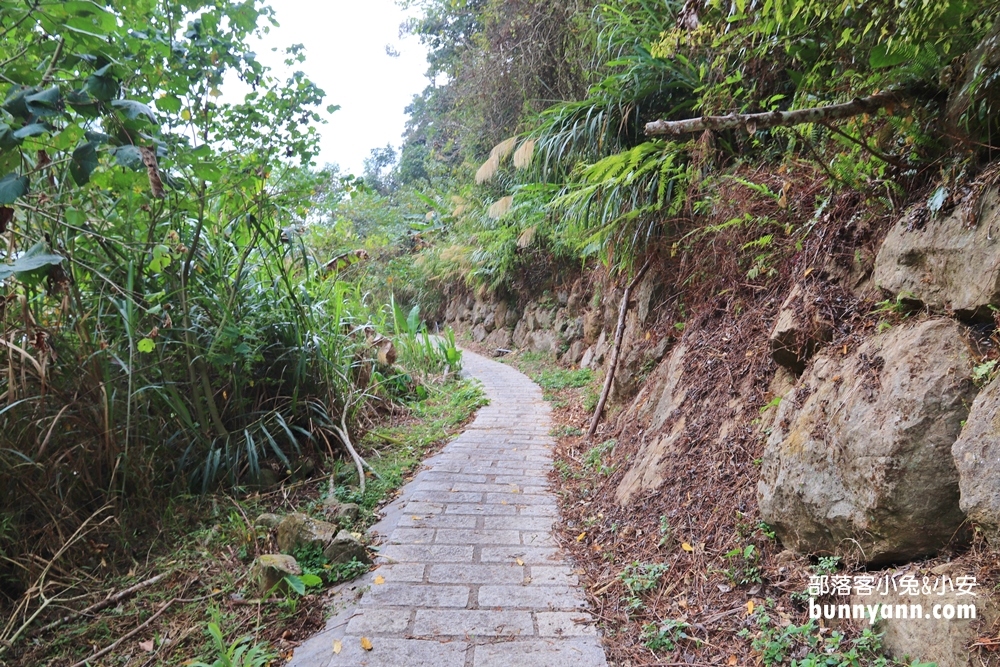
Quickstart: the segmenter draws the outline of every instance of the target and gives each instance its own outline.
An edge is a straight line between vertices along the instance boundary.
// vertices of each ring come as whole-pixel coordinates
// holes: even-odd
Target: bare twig
[[[38,636],[76,617],[93,613],[115,604],[141,591],[154,585],[171,573],[162,573],[116,593],[80,611],[74,611],[34,631],[31,636]]]
[[[50,559],[32,587],[25,593],[18,606],[20,610],[27,610],[32,598],[36,593],[42,602],[39,606],[16,630],[12,632],[17,614],[12,614],[8,623],[0,633],[0,655],[6,652],[29,627],[42,612],[46,608],[58,599],[58,594],[54,597],[46,597],[45,592],[46,584],[45,580],[57,560],[62,557],[73,544],[92,530],[109,521],[113,517],[107,517],[95,526],[88,528],[91,521],[110,507],[109,503],[100,508],[88,517],[64,543],[54,556]]]
[[[74,664],[72,667],[84,667],[95,660],[111,652],[121,644],[139,633],[165,612],[179,598],[173,598],[167,602],[155,613],[151,617],[131,631],[103,649],[96,652],[84,660]]]
[[[620,354],[624,331],[628,304],[632,291],[642,279],[651,264],[651,259],[648,259],[625,289],[621,300],[613,350],[600,399],[594,413],[588,433],[588,437],[593,437],[601,418],[614,378]]]

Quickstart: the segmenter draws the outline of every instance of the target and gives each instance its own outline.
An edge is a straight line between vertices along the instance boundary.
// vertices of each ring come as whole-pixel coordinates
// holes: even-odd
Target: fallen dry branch
[[[84,667],[101,657],[108,654],[124,642],[138,634],[160,616],[173,604],[179,600],[179,598],[173,598],[162,605],[159,610],[144,622],[131,631],[103,649],[96,652],[87,658],[73,665],[72,667]]]
[[[154,585],[171,573],[162,573],[116,593],[82,610],[72,612],[34,631],[31,636],[38,636],[57,627],[62,624],[71,620],[78,616],[94,613],[128,598],[145,589]]]
[[[84,537],[91,531],[105,524],[114,517],[109,516],[93,526],[89,524],[101,514],[112,507],[107,503],[89,516],[64,543],[51,559],[45,561],[45,567],[32,586],[22,597],[18,602],[6,625],[0,629],[0,656],[7,652],[28,629],[48,606],[59,600],[59,594],[53,597],[46,597],[45,592],[47,584],[46,579],[56,562],[69,550],[71,546]],[[41,602],[35,610],[14,630],[17,620],[22,613],[27,614],[32,601],[37,597]]]
[[[731,114],[723,116],[706,116],[678,121],[655,120],[646,124],[645,133],[651,136],[669,135],[674,136],[711,130],[716,131],[735,129],[744,129],[752,134],[757,130],[779,126],[789,126],[807,123],[823,123],[873,112],[885,108],[892,112],[894,107],[906,101],[907,96],[898,91],[888,91],[861,98],[856,98],[849,102],[818,107],[785,111],[777,111],[749,114]]]
[[[600,399],[594,413],[588,433],[588,437],[593,437],[596,431],[609,395],[614,378],[620,354],[625,326],[625,322],[629,301],[632,291],[642,279],[650,265],[651,260],[647,260],[624,290],[619,310],[614,346]]]

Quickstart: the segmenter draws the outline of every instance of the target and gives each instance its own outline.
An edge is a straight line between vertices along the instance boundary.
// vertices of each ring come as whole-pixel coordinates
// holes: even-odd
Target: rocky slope
[[[710,580],[723,565],[741,521],[757,516],[774,530],[781,545],[761,545],[772,560],[838,555],[846,573],[913,574],[941,580],[943,572],[979,577],[977,621],[939,621],[916,633],[903,621],[880,621],[887,648],[897,656],[913,656],[945,667],[997,663],[975,638],[995,636],[991,580],[1000,528],[1000,379],[992,379],[1000,298],[1000,190],[995,184],[996,169],[952,195],[949,206],[934,212],[920,202],[899,215],[866,220],[831,218],[798,249],[783,256],[775,279],[759,287],[726,270],[723,256],[717,276],[702,281],[712,289],[688,290],[679,281],[676,258],[665,259],[641,281],[628,313],[624,348],[612,395],[621,409],[603,432],[618,437],[615,474],[597,493],[607,528],[589,530],[587,541],[609,539],[641,552],[650,538],[622,537],[620,520],[640,525],[664,517],[704,557],[697,567]],[[587,275],[554,282],[541,296],[495,300],[462,293],[450,297],[444,318],[487,349],[527,349],[554,354],[565,364],[601,369],[610,355],[621,288]],[[697,621],[699,611],[683,608],[676,612]]]

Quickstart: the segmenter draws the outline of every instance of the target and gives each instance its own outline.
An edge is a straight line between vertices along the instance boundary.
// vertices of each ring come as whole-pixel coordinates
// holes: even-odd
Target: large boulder
[[[826,313],[822,310],[820,297],[807,286],[797,282],[783,303],[769,337],[769,344],[772,357],[777,364],[800,374],[804,369],[807,361],[812,357],[822,344],[831,340],[833,333],[833,323]]]
[[[981,585],[967,589],[960,586],[956,587],[955,582],[970,576],[970,572],[957,563],[945,563],[932,569],[913,572],[893,572],[875,573],[876,581],[883,582],[887,579],[897,582],[897,588],[879,586],[871,595],[863,596],[853,595],[850,600],[852,605],[888,607],[895,613],[904,604],[908,616],[919,608],[922,618],[883,618],[881,613],[874,624],[875,631],[883,634],[882,644],[887,653],[906,665],[919,660],[921,664],[935,663],[938,667],[970,667],[996,663],[982,663],[968,647],[980,636],[978,630],[984,627],[991,627],[996,617],[995,603]],[[920,585],[920,594],[914,594],[914,589],[901,585],[902,578],[909,575]],[[934,608],[937,604],[939,616],[945,613],[946,606],[955,612],[953,618],[934,618]],[[975,618],[970,618],[972,611],[970,607],[975,607]],[[925,583],[930,590],[924,590]]]
[[[256,559],[251,573],[251,578],[256,581],[259,595],[265,596],[274,591],[288,595],[288,587],[285,577],[289,575],[296,576],[302,575],[302,571],[295,558],[289,555],[281,554],[263,554]]]
[[[758,496],[762,518],[774,527],[785,546],[801,553],[846,553],[860,550],[859,556],[870,563],[902,561],[935,552],[961,533],[964,516],[959,506],[958,472],[950,452],[976,393],[971,377],[970,351],[961,326],[946,318],[903,324],[872,338],[846,356],[841,348],[819,353],[796,387],[783,398],[764,452]]]
[[[951,448],[958,471],[961,494],[960,506],[971,520],[979,524],[985,531],[991,542],[1000,545],[1000,379],[996,379],[984,388],[973,404],[961,434]]]
[[[960,316],[970,318],[991,316],[990,306],[1000,306],[1000,205],[997,187],[987,188],[977,202],[972,194],[947,217],[933,218],[924,206],[915,207],[893,227],[882,245],[875,262],[874,277],[877,286],[893,297],[905,302],[925,305],[935,311],[953,311]]]
[[[324,555],[331,563],[347,563],[354,559],[366,563],[371,562],[364,545],[348,531],[342,530],[335,524],[314,519],[302,513],[293,513],[286,516],[277,527],[277,544],[281,552],[289,554],[300,548],[318,544]]]
[[[494,350],[499,349],[509,349],[512,344],[512,332],[506,328],[498,328],[486,337],[483,343],[486,348]]]
[[[525,336],[525,347],[533,351],[557,354],[559,351],[561,340],[557,333],[550,329],[534,330]]]

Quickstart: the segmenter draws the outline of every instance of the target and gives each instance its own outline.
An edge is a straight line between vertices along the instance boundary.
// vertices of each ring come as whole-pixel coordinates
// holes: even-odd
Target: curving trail
[[[289,664],[301,667],[606,667],[607,663],[576,576],[555,543],[551,529],[558,516],[556,500],[546,477],[552,466],[549,408],[538,386],[517,370],[464,350],[465,372],[481,381],[490,400],[466,431],[426,462],[424,468],[387,509],[387,516],[374,529],[389,536],[381,550],[380,567],[355,585],[361,603],[345,609],[330,620],[326,630],[300,646]],[[361,648],[361,637],[371,640],[372,651]],[[335,641],[340,641],[340,653],[332,652]]]

